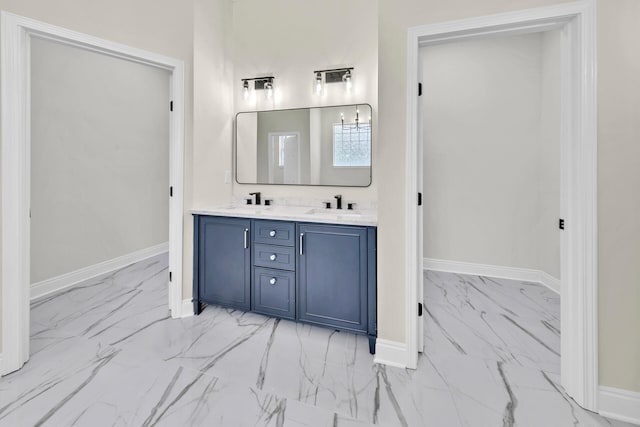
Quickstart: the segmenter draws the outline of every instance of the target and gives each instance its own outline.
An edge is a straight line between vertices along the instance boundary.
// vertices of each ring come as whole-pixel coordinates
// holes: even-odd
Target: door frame
[[[298,156],[297,162],[298,174],[298,178],[300,181],[301,168],[300,145],[300,132],[296,131],[279,131],[277,132],[268,132],[267,138],[268,140],[268,156],[269,160],[268,167],[269,182],[273,181],[274,169],[274,165],[272,164],[273,156],[279,155],[278,150],[280,149],[275,147],[275,137],[295,135],[298,146]]]
[[[567,225],[561,237],[562,271],[561,310],[561,382],[568,394],[579,404],[589,410],[597,411],[598,368],[597,255],[597,108],[595,0],[583,0],[552,6],[414,27],[408,29],[407,48],[407,76],[406,215],[406,259],[405,272],[407,367],[416,368],[420,341],[417,336],[420,321],[416,309],[423,278],[422,235],[418,235],[420,212],[416,202],[417,193],[423,191],[419,178],[422,174],[423,160],[419,155],[421,121],[418,95],[419,73],[419,48],[428,44],[479,37],[527,33],[562,28],[561,43],[562,61],[561,108],[562,114],[561,183],[561,214]]]
[[[169,307],[173,318],[182,317],[183,180],[184,134],[184,65],[183,61],[95,37],[0,10],[1,56],[0,60],[1,74],[2,141],[1,150],[2,210],[1,273],[0,291],[2,295],[2,356],[0,360],[0,376],[20,369],[29,357],[30,277],[30,133],[30,41],[32,37],[46,39],[94,52],[170,71],[170,95],[173,102],[173,112],[170,116],[170,184],[173,188],[169,210],[169,268],[172,278],[169,284]]]

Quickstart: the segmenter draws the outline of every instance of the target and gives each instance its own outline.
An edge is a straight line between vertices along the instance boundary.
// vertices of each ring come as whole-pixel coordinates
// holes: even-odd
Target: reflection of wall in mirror
[[[253,183],[257,181],[257,171],[258,157],[257,142],[258,138],[257,131],[257,127],[258,113],[243,113],[237,116],[236,124],[237,128],[236,141],[236,177],[239,182]]]
[[[258,112],[257,125],[257,181],[252,182],[265,183],[276,183],[280,184],[284,183],[284,173],[281,177],[274,173],[273,181],[270,181],[269,172],[269,133],[275,134],[277,133],[284,134],[298,134],[298,155],[300,160],[299,175],[299,184],[310,184],[310,143],[309,138],[310,114],[308,109],[302,109],[298,110]]]

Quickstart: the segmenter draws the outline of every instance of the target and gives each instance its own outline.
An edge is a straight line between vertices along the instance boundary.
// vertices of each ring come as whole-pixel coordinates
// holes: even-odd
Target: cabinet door
[[[363,227],[335,226],[307,224],[299,224],[297,229],[299,262],[298,267],[298,319],[305,322],[359,331],[367,331],[367,230]]]
[[[199,244],[199,299],[204,302],[222,305],[243,310],[250,310],[250,220],[236,218],[214,217],[206,217],[202,216],[199,228],[200,235]]]

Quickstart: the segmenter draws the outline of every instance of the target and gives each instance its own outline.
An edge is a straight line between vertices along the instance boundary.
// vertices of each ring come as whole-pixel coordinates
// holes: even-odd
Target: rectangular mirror
[[[371,106],[367,104],[297,109],[238,113],[236,117],[236,181],[241,184],[319,185],[324,186],[346,186],[365,187],[371,185],[371,142],[372,138],[371,117]]]

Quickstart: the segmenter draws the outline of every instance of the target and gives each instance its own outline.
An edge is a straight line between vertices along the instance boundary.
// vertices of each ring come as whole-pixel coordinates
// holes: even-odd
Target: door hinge
[[[559,219],[559,228],[560,230],[564,230],[565,228],[565,220],[563,219]]]
[[[418,316],[421,317],[423,316],[423,305],[422,303],[418,303]]]
[[[173,197],[173,188],[174,187],[170,186],[170,197]]]
[[[172,111],[174,111],[173,102],[174,101],[170,101],[170,111],[174,112]]]
[[[422,96],[422,83],[418,83],[418,96]]]
[[[418,194],[418,206],[422,206],[422,194],[420,191]]]
[[[169,272],[169,280],[171,283],[172,279],[172,272]]]

